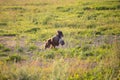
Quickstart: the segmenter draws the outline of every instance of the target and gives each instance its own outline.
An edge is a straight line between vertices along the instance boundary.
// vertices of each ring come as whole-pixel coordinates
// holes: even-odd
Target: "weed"
[[[0,44],[0,51],[4,52],[8,52],[11,51],[10,48],[5,47],[3,44]]]
[[[21,7],[13,6],[15,7],[11,7],[4,9],[7,10],[20,10],[25,11],[25,9]]]
[[[30,45],[29,47],[29,51],[33,51],[37,49],[37,46],[35,45]]]
[[[96,24],[91,24],[87,25],[87,29],[88,28],[92,29],[90,28],[96,28]]]
[[[19,52],[23,53],[24,51],[23,47],[20,47],[16,50]]]
[[[8,52],[12,50],[9,48],[5,48],[4,47],[3,52]]]
[[[54,25],[55,28],[64,27],[66,25],[64,25],[59,22],[55,22]]]
[[[4,22],[2,22],[1,24],[0,22],[0,26],[7,26],[8,24]]]
[[[40,31],[40,28],[39,28],[34,28],[30,29],[24,32],[36,33],[39,29]]]
[[[47,59],[54,59],[55,57],[55,53],[54,52],[50,52],[46,54],[43,56]]]
[[[6,33],[2,34],[2,36],[16,36],[18,34],[12,33]]]
[[[78,18],[82,17],[84,13],[83,10],[82,12],[78,12],[76,13]]]
[[[45,17],[42,23],[43,25],[47,25],[52,18],[53,17],[48,16],[46,17]]]
[[[4,49],[4,45],[2,44],[0,44],[0,50],[3,49]]]
[[[95,35],[102,35],[103,33],[99,31],[97,31],[96,30]]]
[[[69,12],[73,9],[70,7],[57,7],[56,9],[61,12]]]
[[[22,57],[18,54],[12,54],[14,55],[11,55],[5,60],[8,61],[18,62],[22,60]]]
[[[83,10],[91,10],[91,8],[89,7],[84,7]]]
[[[0,51],[0,55],[1,57],[5,56],[4,57],[9,55],[5,53],[1,53]]]

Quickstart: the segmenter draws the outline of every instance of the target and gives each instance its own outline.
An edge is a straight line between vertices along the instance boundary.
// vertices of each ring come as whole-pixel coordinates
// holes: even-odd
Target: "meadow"
[[[120,0],[0,0],[0,80],[120,80]],[[55,35],[57,30],[62,30],[64,35],[65,45],[63,46],[59,46],[58,48],[46,49],[45,51],[44,46],[45,42],[50,38]]]

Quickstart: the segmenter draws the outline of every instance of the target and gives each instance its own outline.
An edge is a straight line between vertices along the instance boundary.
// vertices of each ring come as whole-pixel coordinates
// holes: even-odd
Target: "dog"
[[[62,45],[62,47],[65,43],[63,39],[61,38],[64,36],[62,32],[63,31],[57,31],[57,35],[47,40],[46,44],[45,45],[45,49],[52,47],[55,48],[57,45],[58,47],[60,43]]]

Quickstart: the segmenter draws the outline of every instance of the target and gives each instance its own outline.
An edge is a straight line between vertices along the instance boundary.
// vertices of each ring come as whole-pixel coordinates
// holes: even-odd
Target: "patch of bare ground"
[[[23,47],[25,46],[25,39],[23,38],[19,39],[21,40],[16,40],[18,39],[14,36],[0,36],[0,44],[2,44],[6,47],[11,48],[9,49],[13,50],[17,47],[16,46],[20,45],[18,46]]]
[[[45,42],[38,41],[34,43],[39,49],[40,49],[44,48]]]
[[[82,44],[87,45],[91,47],[92,46],[98,47],[102,45],[107,44],[112,45],[115,41],[116,39],[119,43],[120,41],[120,36],[118,35],[102,35],[100,36],[92,37],[88,37],[82,38],[82,37],[79,39],[80,41],[79,47],[80,46],[84,45]]]
[[[16,45],[16,41],[14,39],[16,38],[13,36],[0,36],[0,43],[6,46],[7,47],[12,48],[13,49]]]

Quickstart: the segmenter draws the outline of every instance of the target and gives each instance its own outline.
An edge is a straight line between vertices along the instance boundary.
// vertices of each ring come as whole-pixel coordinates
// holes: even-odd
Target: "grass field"
[[[0,0],[0,80],[120,80],[120,0]],[[59,47],[55,49],[44,49],[45,41],[51,37],[55,35],[57,30],[62,30],[64,35],[65,45]]]

